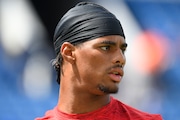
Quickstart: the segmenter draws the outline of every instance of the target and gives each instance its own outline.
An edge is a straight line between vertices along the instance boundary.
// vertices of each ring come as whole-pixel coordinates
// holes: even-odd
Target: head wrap
[[[60,50],[61,45],[65,42],[69,42],[72,44],[77,44],[100,37],[106,36],[109,35],[119,35],[125,38],[124,32],[120,22],[114,15],[103,7],[99,5],[93,3],[85,2],[81,2],[74,7],[69,10],[61,19],[58,24],[55,30],[54,37],[54,45],[56,54],[58,54]]]

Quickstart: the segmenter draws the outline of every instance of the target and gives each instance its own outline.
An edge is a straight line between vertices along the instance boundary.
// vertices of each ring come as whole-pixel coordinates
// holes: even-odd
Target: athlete
[[[57,55],[53,62],[53,65],[56,70],[58,75],[57,80],[60,85],[59,96],[58,102],[54,109],[47,111],[44,117],[40,118],[36,118],[36,120],[162,120],[161,115],[157,114],[152,114],[146,113],[131,107],[114,98],[109,95],[118,92],[119,83],[120,83],[123,77],[124,73],[123,69],[126,62],[125,53],[127,46],[123,29],[119,20],[110,12],[103,7],[94,3],[85,2],[81,2],[72,8],[62,17],[57,26],[55,30],[54,37],[54,43],[55,51]]]

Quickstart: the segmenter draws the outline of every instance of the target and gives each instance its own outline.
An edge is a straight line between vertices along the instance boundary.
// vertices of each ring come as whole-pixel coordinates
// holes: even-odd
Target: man
[[[118,86],[124,74],[123,69],[126,61],[124,52],[125,52],[127,45],[124,34],[123,29],[119,21],[114,15],[107,10],[101,6],[93,3],[83,2],[78,4],[67,12],[62,18],[58,24],[55,31],[54,38],[54,43],[55,49],[57,56],[53,63],[58,75],[58,79],[57,80],[60,85],[59,100],[57,105],[54,109],[47,112],[43,118],[37,118],[36,120],[105,120],[162,120],[161,115],[154,115],[142,112],[122,103],[110,96],[110,93],[118,93]]]

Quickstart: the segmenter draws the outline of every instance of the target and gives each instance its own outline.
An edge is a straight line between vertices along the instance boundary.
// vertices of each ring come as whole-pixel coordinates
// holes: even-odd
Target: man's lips
[[[120,82],[123,76],[123,70],[119,68],[113,68],[108,74],[111,79],[116,82]]]
[[[113,74],[109,74],[109,76],[112,80],[116,82],[120,82],[122,78],[122,76]]]

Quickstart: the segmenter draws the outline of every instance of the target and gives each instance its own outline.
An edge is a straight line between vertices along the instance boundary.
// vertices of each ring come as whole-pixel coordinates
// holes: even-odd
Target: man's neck
[[[63,112],[66,113],[73,114],[77,114],[91,112],[100,108],[106,105],[110,102],[110,96],[108,95],[96,96],[98,95],[89,95],[89,96],[86,94],[83,95],[83,94],[74,95],[62,94],[60,91],[60,95],[58,103],[58,109]]]

